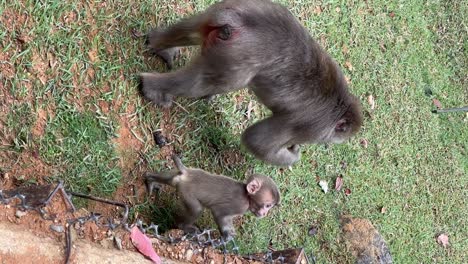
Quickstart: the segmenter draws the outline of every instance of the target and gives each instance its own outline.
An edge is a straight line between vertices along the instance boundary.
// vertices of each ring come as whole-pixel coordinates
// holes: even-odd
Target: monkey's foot
[[[293,153],[293,154],[298,155],[299,153],[300,146],[296,144],[292,145],[287,149]]]
[[[155,50],[150,49],[150,52],[156,55],[162,59],[165,63],[167,65],[168,69],[172,69],[174,64],[174,60],[178,58],[180,55],[180,49],[176,47],[173,48],[165,49],[157,51]]]
[[[197,226],[193,225],[180,225],[177,227],[185,232],[183,233],[190,234],[198,234],[200,233],[200,229]]]
[[[150,53],[159,57],[163,60],[169,69],[173,69],[173,61],[180,56],[180,48],[176,47],[164,49],[159,48],[158,46],[158,42],[160,42],[161,38],[162,31],[157,29],[155,29],[150,31],[147,35],[146,44],[148,48]]]
[[[204,100],[208,102],[210,102],[217,96],[212,94],[211,95],[207,95],[200,98],[200,99]]]
[[[225,241],[229,241],[233,239],[236,235],[236,232],[234,228],[229,228],[222,231],[222,236],[224,240]]]
[[[140,73],[140,79],[139,88],[140,92],[143,96],[157,105],[164,108],[169,108],[172,104],[173,96],[169,94],[161,92],[157,89],[158,81],[158,74],[152,73]]]

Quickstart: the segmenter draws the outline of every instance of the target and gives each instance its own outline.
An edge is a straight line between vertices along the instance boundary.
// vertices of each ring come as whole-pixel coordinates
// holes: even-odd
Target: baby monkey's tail
[[[172,157],[173,161],[175,164],[180,173],[180,174],[185,175],[187,172],[187,168],[183,164],[180,158],[175,154],[173,154]]]
[[[161,184],[169,185],[175,187],[179,181],[183,179],[183,178],[187,173],[187,168],[183,164],[179,157],[174,154],[172,158],[176,166],[177,170],[165,171],[156,173],[148,172],[145,173],[145,181],[148,195],[151,195],[154,189],[160,189]]]

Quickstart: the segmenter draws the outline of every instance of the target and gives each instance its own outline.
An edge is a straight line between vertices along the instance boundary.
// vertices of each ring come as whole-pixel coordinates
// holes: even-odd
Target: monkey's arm
[[[296,142],[292,142],[293,136],[292,126],[288,124],[287,118],[283,117],[277,117],[273,116],[261,121],[246,129],[242,136],[242,143],[258,158],[266,162],[281,166],[289,166],[299,160],[300,156],[299,147]]]
[[[168,172],[154,173],[146,172],[144,176],[148,195],[151,195],[155,187],[156,188],[160,188],[159,184],[164,184],[174,186],[174,178],[179,175],[179,172],[175,171],[166,171]]]

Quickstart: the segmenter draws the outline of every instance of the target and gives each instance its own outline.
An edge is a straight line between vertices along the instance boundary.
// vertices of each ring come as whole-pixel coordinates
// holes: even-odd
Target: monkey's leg
[[[224,65],[214,68],[211,62],[215,57],[206,58],[200,55],[192,65],[174,72],[164,73],[140,73],[140,79],[141,83],[140,87],[142,95],[156,104],[163,107],[170,107],[172,96],[178,96],[192,98],[199,98],[232,91],[246,86],[254,74],[250,69],[248,65],[245,67],[239,67],[234,70],[230,70],[236,63],[227,61]],[[222,55],[219,55],[219,60],[224,61]]]
[[[174,24],[164,29],[154,29],[149,32],[147,40],[149,47],[157,51],[175,47],[198,45],[202,44],[207,38],[216,37],[226,40],[231,36],[230,27],[240,27],[244,21],[235,9],[234,9],[228,4],[222,3],[218,3],[213,5],[204,12],[185,18]]]
[[[163,172],[157,173],[146,172],[144,176],[147,189],[148,193],[151,194],[151,193],[155,187],[157,188],[159,183],[160,184],[164,184],[173,186],[173,179],[180,174],[178,171],[167,171]]]
[[[201,213],[203,208],[199,201],[194,198],[182,196],[184,210],[178,214],[176,220],[178,228],[183,230],[186,233],[195,233],[200,230],[194,224]]]
[[[220,232],[225,240],[229,240],[235,236],[236,234],[233,224],[233,216],[229,216],[217,215],[213,214],[215,221],[218,226]]]
[[[266,162],[276,165],[283,166],[287,166],[291,165],[300,159],[299,145],[292,143],[293,137],[292,139],[293,134],[292,127],[288,126],[288,119],[284,117],[280,118],[273,116],[261,121],[246,129],[242,136],[242,142],[246,147],[250,151],[258,158]]]

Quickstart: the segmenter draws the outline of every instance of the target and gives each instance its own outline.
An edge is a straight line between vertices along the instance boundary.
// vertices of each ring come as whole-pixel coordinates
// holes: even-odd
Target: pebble
[[[15,214],[16,217],[19,218],[20,218],[26,215],[28,213],[25,211],[17,210]]]
[[[122,240],[119,238],[115,236],[114,235],[114,239],[113,237],[115,247],[119,250],[122,250]]]
[[[185,258],[187,261],[191,261],[193,255],[193,251],[190,249],[189,248],[185,254]]]
[[[50,229],[54,231],[59,233],[63,233],[64,231],[64,227],[61,225],[52,225],[54,224],[50,225]]]

